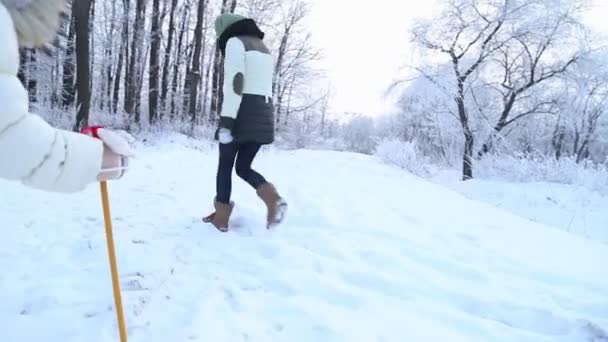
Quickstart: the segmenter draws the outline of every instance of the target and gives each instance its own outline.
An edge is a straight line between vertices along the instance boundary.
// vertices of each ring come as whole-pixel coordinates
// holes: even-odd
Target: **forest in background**
[[[275,75],[273,89],[277,130],[305,130],[320,129],[324,125],[329,90],[322,71],[314,63],[321,58],[321,51],[311,45],[311,33],[304,24],[311,7],[304,0],[200,0],[80,0],[70,3],[55,49],[50,54],[37,50],[22,50],[19,77],[28,90],[32,108],[59,126],[77,128],[87,123],[91,117],[95,122],[133,131],[144,129],[176,130],[190,134],[198,128],[215,126],[222,98],[222,57],[217,47],[213,21],[219,13],[232,12],[254,18],[266,34],[265,39],[275,58]]]
[[[90,121],[132,131],[144,130],[173,131],[209,137],[215,126],[221,101],[222,61],[216,43],[213,20],[221,12],[237,12],[255,19],[265,33],[276,62],[273,88],[276,125],[280,145],[292,148],[327,148],[379,155],[386,160],[419,174],[426,174],[430,167],[460,169],[464,180],[474,178],[474,170],[500,169],[505,174],[522,174],[521,179],[565,180],[547,175],[566,170],[592,169],[605,174],[608,154],[608,71],[606,41],[586,25],[583,15],[590,1],[536,0],[445,0],[437,17],[420,19],[412,29],[409,39],[419,63],[409,66],[409,75],[387,87],[396,112],[372,118],[364,113],[331,113],[331,83],[319,67],[323,54],[313,45],[308,20],[311,4],[305,0],[84,0],[71,3],[54,50],[49,55],[37,50],[22,50],[19,77],[28,90],[32,109],[58,126],[76,129]],[[531,166],[535,171],[536,177],[517,169]]]
[[[375,119],[359,116],[349,124],[351,149],[367,152],[374,151],[386,159],[419,174],[428,174],[428,165],[460,170],[463,180],[474,178],[476,166],[485,177],[489,170],[519,181],[545,180],[578,183],[578,178],[600,178],[603,187],[608,188],[608,114],[608,46],[605,33],[593,31],[584,18],[593,2],[584,0],[446,0],[436,16],[417,20],[409,36],[418,63],[407,65],[408,75],[391,85],[389,92],[397,104],[397,112]],[[593,177],[582,170],[597,171]]]

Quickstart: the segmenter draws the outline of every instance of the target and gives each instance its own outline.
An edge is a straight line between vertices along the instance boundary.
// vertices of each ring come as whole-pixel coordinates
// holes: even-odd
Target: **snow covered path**
[[[241,341],[608,341],[608,246],[554,228],[536,224],[465,197],[359,155],[322,151],[264,152],[255,167],[276,184],[291,204],[285,223],[272,233],[264,230],[264,205],[246,184],[234,178],[235,230],[224,235],[199,221],[211,209],[216,161],[215,151],[193,149],[180,143],[165,143],[140,150],[134,168],[125,179],[110,186],[115,233],[129,336],[131,342]],[[3,203],[0,214],[4,237],[0,243],[0,341],[84,341],[93,342],[118,341],[98,189],[92,185],[87,191],[71,196],[48,194],[0,181]]]

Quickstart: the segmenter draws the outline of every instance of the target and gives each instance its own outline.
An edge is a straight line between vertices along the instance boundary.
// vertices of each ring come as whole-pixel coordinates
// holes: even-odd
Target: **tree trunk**
[[[90,0],[79,0],[74,2],[73,9],[75,13],[76,46],[77,68],[78,98],[77,96],[78,108],[78,112],[76,118],[76,122],[73,129],[77,131],[84,126],[88,125],[90,101],[90,84],[89,45],[89,22],[90,8],[91,4]]]
[[[465,142],[465,146],[463,156],[463,175],[462,180],[464,181],[469,180],[473,178],[473,172],[472,159],[474,143],[474,137],[470,129],[465,129],[464,132]]]
[[[211,102],[210,109],[210,116],[215,118],[219,115],[219,111],[223,100],[222,86],[223,80],[223,60],[219,46],[220,45],[216,45],[214,56],[212,80]],[[221,13],[225,13],[228,9],[228,5],[227,0],[222,0]]]
[[[216,47],[214,54],[213,64],[212,83],[211,97],[210,112],[210,116],[216,119],[219,114],[220,109],[222,100],[222,86],[221,86],[223,79],[222,71],[223,65],[223,59],[218,45]]]
[[[581,145],[581,146],[577,153],[576,163],[578,164],[580,163],[588,157],[589,153],[589,145],[590,141],[587,136]]]
[[[182,19],[182,23],[178,40],[175,62],[173,64],[173,76],[172,85],[171,108],[171,119],[175,118],[177,113],[176,96],[178,90],[179,78],[179,68],[181,64],[182,53],[183,49],[183,43],[184,37],[186,30],[186,25],[189,20],[188,11],[184,10],[184,14]]]
[[[89,0],[90,4],[89,5],[89,11],[90,11],[88,20],[89,32],[92,32],[94,23],[95,15],[95,0]],[[89,73],[91,73],[95,65],[95,48],[89,50],[89,60],[90,58],[89,67]],[[89,46],[95,47],[95,34],[89,34],[89,39],[90,41]],[[93,77],[89,77],[89,90],[95,89],[93,87]]]
[[[60,96],[62,89],[62,85],[60,81],[59,82],[60,76],[61,64],[61,54],[57,53],[55,57],[55,61],[53,69],[52,80],[51,79],[52,87],[52,92],[51,107],[54,109],[60,107],[61,100]]]
[[[37,93],[37,80],[35,76],[36,74],[36,64],[37,60],[36,55],[36,50],[30,50],[29,53],[28,72],[27,85],[28,95],[30,103],[34,103],[38,102]]]
[[[160,0],[153,0],[153,8],[151,28],[150,66],[149,67],[149,120],[150,124],[156,124],[158,113],[159,89],[159,60],[161,31],[160,24]]]
[[[19,49],[19,67],[17,76],[21,83],[24,88],[27,88],[27,81],[26,70],[28,62],[27,59],[28,50],[26,49]]]
[[[462,180],[465,181],[473,178],[473,168],[472,161],[474,142],[474,136],[470,128],[464,100],[464,85],[463,81],[459,80],[458,85],[458,95],[456,100],[460,122],[462,127],[465,140],[463,155]]]
[[[136,14],[134,26],[135,26],[131,43],[130,54],[130,58],[128,66],[127,81],[127,87],[125,91],[125,110],[129,115],[133,117],[135,123],[140,123],[140,116],[137,107],[139,72],[139,68],[137,68],[137,62],[140,55],[144,25],[145,0],[136,0]]]
[[[124,62],[128,53],[128,45],[124,40],[120,48],[118,58],[118,64],[116,68],[116,73],[114,79],[114,83],[112,105],[112,112],[115,113],[118,111],[118,106],[120,94],[120,85],[122,73]]]
[[[203,36],[202,37],[204,20],[205,16],[204,15],[206,8],[207,0],[201,0],[198,5],[197,16],[197,20],[194,33],[194,50],[192,58],[192,67],[190,73],[191,77],[189,81],[189,93],[190,97],[189,102],[189,112],[191,121],[194,126],[196,120],[197,106],[198,90],[201,77],[201,56]]]
[[[62,92],[62,104],[65,109],[72,106],[75,100],[75,95],[76,91],[75,86],[75,82],[76,64],[74,60],[75,50],[75,16],[76,14],[74,9],[72,9],[72,13],[69,28],[67,43],[66,54],[63,63]]]
[[[105,59],[107,64],[105,67],[105,82],[103,82],[104,91],[103,95],[103,99],[104,100],[100,101],[101,110],[105,109],[106,104],[111,112],[111,100],[113,79],[112,66],[112,48],[107,46],[105,53],[104,59]]]
[[[162,118],[162,116],[167,107],[167,97],[169,86],[169,77],[171,58],[171,53],[173,45],[173,38],[175,31],[175,13],[177,5],[177,0],[172,0],[170,12],[169,23],[169,29],[167,41],[167,46],[165,50],[164,59],[164,63],[162,75],[161,88],[161,96],[160,105],[163,110],[160,114]]]
[[[591,119],[588,125],[584,136],[581,144],[580,142],[580,147],[577,151],[576,156],[576,162],[579,163],[588,158],[589,154],[590,154],[589,149],[590,144],[591,144],[595,129],[595,125]]]
[[[562,127],[558,125],[555,130],[552,140],[552,144],[555,154],[556,161],[560,159],[562,155],[564,146],[565,134],[563,127]]]
[[[281,121],[282,102],[281,89],[282,88],[281,83],[283,63],[287,48],[287,45],[290,33],[290,29],[288,26],[283,33],[277,54],[277,59],[275,65],[274,74],[274,78],[272,86],[272,91],[275,108],[275,120],[278,128],[279,128]]]
[[[207,115],[208,122],[209,124],[214,125],[216,121],[216,117],[211,110],[207,111],[208,107],[207,107],[209,100],[209,92],[211,87],[209,85],[210,81],[210,77],[213,63],[212,61],[209,61],[206,68],[204,80],[205,80],[204,90],[203,97],[203,103],[202,107],[205,112],[208,116]]]
[[[573,155],[577,155],[579,150],[579,145],[580,137],[581,133],[577,130],[579,129],[575,129],[575,132],[573,146],[573,152],[572,150]]]
[[[285,116],[284,125],[286,128],[289,124],[289,119],[291,111],[291,103],[293,91],[293,87],[295,82],[295,73],[289,84],[289,89],[287,93],[287,105],[285,111]]]
[[[488,138],[483,144],[481,150],[477,154],[478,159],[482,158],[486,154],[492,149],[494,142],[498,135],[507,125],[507,119],[511,112],[516,99],[517,95],[516,93],[511,93],[508,97],[504,99],[504,107],[499,119],[493,129],[493,131]]]
[[[189,112],[189,107],[191,86],[194,76],[191,71],[192,64],[191,66],[192,57],[194,50],[192,44],[188,44],[186,48],[186,56],[187,54],[186,63],[186,68],[183,87],[182,96],[182,107],[181,112],[184,119]]]
[[[113,1],[110,21],[110,31],[108,36],[105,41],[104,61],[102,71],[103,73],[105,68],[105,80],[103,83],[103,88],[104,92],[102,101],[100,101],[101,107],[102,111],[106,105],[111,112],[112,110],[112,100],[113,74],[113,65],[114,61],[113,58],[114,52],[113,50],[114,46],[116,23],[117,20],[116,15],[116,3],[117,2]]]
[[[113,106],[112,110],[115,114],[118,110],[118,106],[120,94],[120,87],[122,71],[129,57],[129,13],[130,7],[129,0],[123,0],[123,19],[121,42],[121,46],[119,50],[118,63],[114,80],[113,99]],[[127,94],[127,90],[129,70],[128,71],[128,64],[125,73],[125,88],[124,93],[126,98]]]

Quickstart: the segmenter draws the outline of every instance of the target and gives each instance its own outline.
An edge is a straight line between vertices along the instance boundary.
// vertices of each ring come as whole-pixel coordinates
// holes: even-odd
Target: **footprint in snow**
[[[98,217],[88,216],[89,217],[85,217],[84,220],[90,222],[95,223],[99,221],[99,218]]]
[[[488,278],[483,273],[470,267],[465,263],[452,261],[439,258],[422,251],[423,250],[410,249],[406,257],[417,263],[428,266],[436,270],[443,275],[447,275],[451,277],[470,280],[474,280],[479,283],[488,283]]]
[[[237,300],[232,290],[229,289],[225,287],[222,290],[222,291],[226,300],[234,312],[240,312],[241,310]]]
[[[258,251],[261,256],[267,259],[276,259],[277,257],[280,253],[280,248],[277,246],[269,242],[262,242],[259,246]]]
[[[411,296],[407,288],[386,279],[379,274],[364,273],[356,272],[346,272],[342,274],[343,281],[355,287],[368,291],[383,294],[387,296],[402,300],[409,300]]]
[[[512,328],[524,330],[535,333],[547,335],[561,336],[569,334],[573,328],[569,320],[552,312],[538,308],[513,303],[503,302],[493,302],[481,300],[470,296],[452,293],[453,294],[444,294],[445,298],[444,302],[450,302],[467,314],[500,323]]]
[[[489,318],[516,328],[524,329],[530,331],[550,335],[563,335],[568,334],[571,328],[570,323],[568,320],[553,313],[545,310],[509,304],[490,306],[484,316]]]

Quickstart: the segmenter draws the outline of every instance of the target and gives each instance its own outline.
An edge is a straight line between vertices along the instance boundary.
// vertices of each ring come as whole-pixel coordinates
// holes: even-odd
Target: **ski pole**
[[[110,264],[113,287],[114,298],[121,342],[127,342],[126,328],[122,303],[118,271],[112,229],[112,225],[109,200],[108,186],[106,181],[100,181],[100,187],[103,207],[106,235],[107,245]]]
[[[110,265],[114,299],[115,304],[120,337],[120,342],[127,342],[126,326],[124,316],[119,279],[119,275],[116,258],[115,248],[112,229],[112,221],[110,207],[108,186],[106,181],[100,181],[100,188],[102,202],[108,253]],[[97,130],[102,127],[97,126],[84,128],[81,132],[98,139]]]

